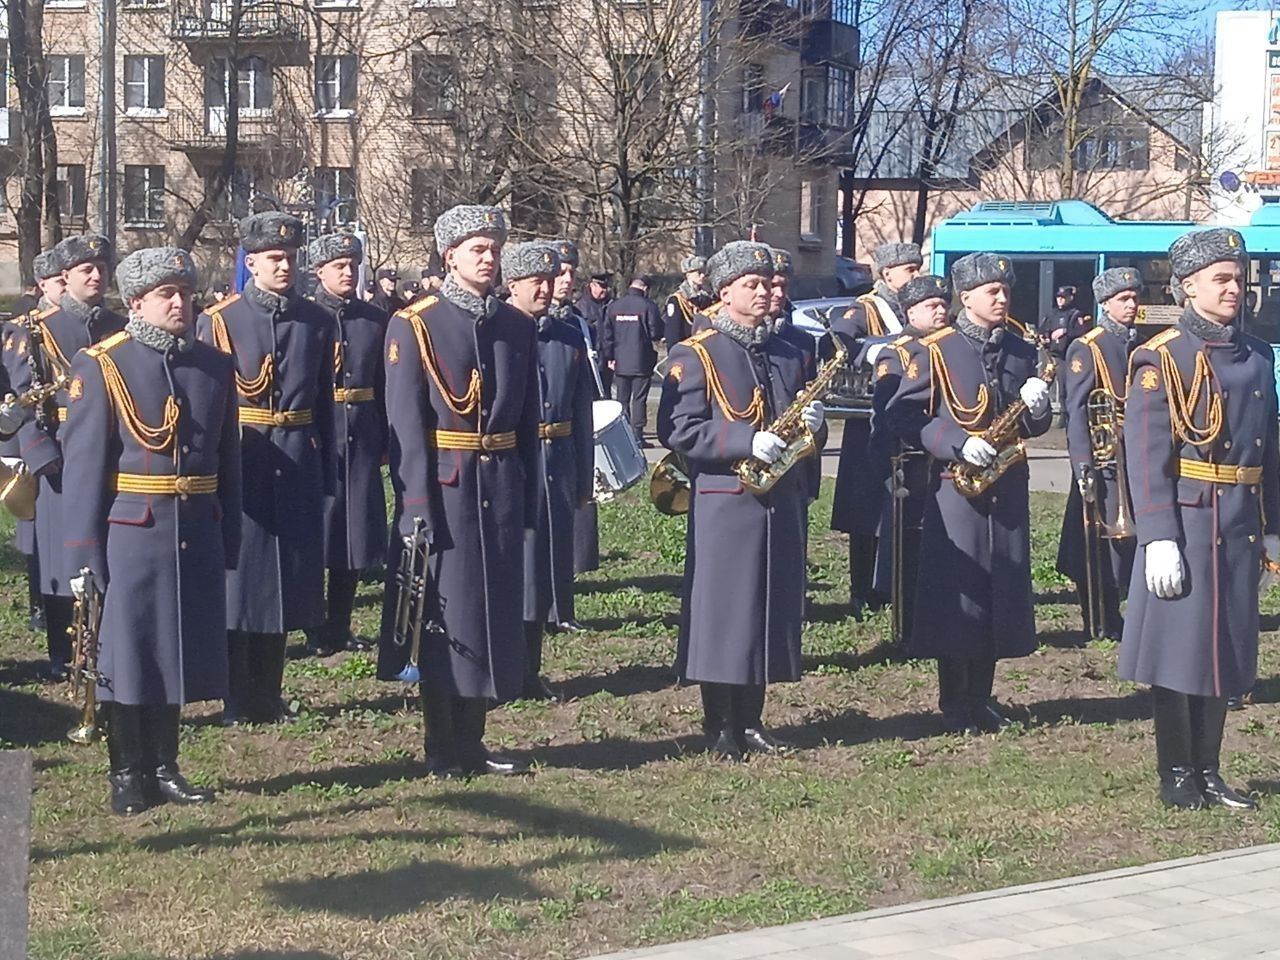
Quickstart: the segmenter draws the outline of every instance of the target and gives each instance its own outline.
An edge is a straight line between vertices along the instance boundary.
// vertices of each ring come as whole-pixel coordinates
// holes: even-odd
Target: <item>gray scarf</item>
[[[285,294],[279,295],[259,288],[251,281],[244,287],[243,294],[248,300],[264,308],[273,313],[282,313],[288,308],[293,292],[291,288]]]
[[[724,311],[718,311],[710,317],[711,327],[743,346],[749,349],[763,345],[772,333],[769,323],[763,323],[753,328],[737,323],[728,317]]]
[[[315,292],[315,299],[316,303],[336,313],[337,311],[351,302],[350,298],[340,297],[331,293],[321,284],[317,284]]]
[[[1136,338],[1137,331],[1132,327],[1128,327],[1114,320],[1103,311],[1098,316],[1098,326],[1108,333],[1116,337],[1126,344],[1132,343]]]
[[[87,304],[80,301],[69,293],[63,292],[58,305],[62,311],[83,324],[88,325],[101,313],[102,308],[100,304]]]
[[[144,321],[136,315],[131,314],[125,326],[125,330],[133,339],[162,354],[175,350],[183,352],[191,349],[193,342],[190,336],[191,329],[189,326],[183,336],[177,336]]]
[[[1188,304],[1178,322],[1179,326],[1208,343],[1225,343],[1233,339],[1236,331],[1235,326],[1230,324],[1218,324],[1203,318]]]
[[[451,273],[445,280],[440,291],[441,296],[476,319],[483,317],[491,317],[496,311],[499,301],[491,295],[484,297],[479,297],[459,285]]]
[[[966,312],[962,311],[956,318],[955,325],[962,334],[984,345],[993,341],[997,344],[1003,337],[1005,332],[1003,326],[998,326],[988,329],[976,323],[969,318]],[[1000,332],[1000,337],[995,337],[996,332]]]
[[[570,323],[574,323],[574,311],[571,303],[567,302],[562,303],[552,302],[547,313],[548,317]]]

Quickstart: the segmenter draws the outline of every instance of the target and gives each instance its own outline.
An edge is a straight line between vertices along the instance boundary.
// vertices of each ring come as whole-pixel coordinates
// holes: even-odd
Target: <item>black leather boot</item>
[[[747,685],[733,688],[741,703],[741,715],[743,719],[742,740],[745,751],[773,754],[778,754],[794,751],[794,745],[774,737],[763,727],[762,716],[766,692],[766,685]]]
[[[180,707],[173,705],[142,707],[146,735],[150,749],[156,796],[160,801],[183,805],[209,804],[215,801],[215,795],[212,790],[194,787],[181,774],[177,763],[179,739]]]
[[[849,563],[850,567],[851,611],[856,621],[861,622],[864,612],[873,612],[883,607],[883,601],[874,590],[874,581],[877,537],[850,533],[849,538]]]
[[[521,695],[523,699],[544,701],[557,699],[554,693],[547,685],[541,675],[543,648],[543,625],[539,622],[524,621],[524,633],[526,645],[526,671]]]
[[[719,737],[724,726],[728,711],[727,692],[723,685],[703,682],[699,684],[704,717],[702,726],[704,734],[708,737],[709,743],[714,744]]]
[[[253,637],[250,643],[250,663],[255,691],[254,722],[268,724],[287,722],[295,717],[282,695],[283,674],[285,667],[287,638],[285,634],[260,634]]]
[[[714,689],[714,709],[719,722],[719,727],[714,736],[710,736],[709,752],[713,757],[733,762],[741,761],[744,757],[745,749],[742,714],[741,686],[737,685],[717,683],[706,685]]]
[[[1160,783],[1160,799],[1167,806],[1179,809],[1197,810],[1206,807],[1206,802],[1194,764],[1189,699],[1185,694],[1157,686],[1152,688],[1153,712]]]
[[[146,768],[146,746],[143,739],[141,707],[113,703],[106,706],[108,752],[110,767],[108,777],[111,789],[110,804],[112,812],[119,815],[136,815],[149,808]]]
[[[361,571],[329,569],[328,574],[328,620],[326,626],[326,638],[334,651],[359,651],[371,649],[371,644],[354,636],[351,627],[355,599],[361,576]]]
[[[980,731],[989,733],[996,732],[1010,725],[1011,721],[996,707],[992,697],[996,664],[995,659],[975,659],[969,661],[967,668],[967,693],[972,721]]]
[[[240,631],[227,631],[228,653],[228,692],[225,699],[221,722],[222,726],[238,726],[251,721],[251,707],[253,688],[249,658],[249,635]]]
[[[429,776],[444,779],[453,779],[463,775],[458,761],[454,728],[452,697],[444,693],[430,691],[424,683],[420,688],[420,700],[424,724],[424,747],[426,771]]]
[[[939,694],[938,702],[944,731],[951,734],[976,735],[979,731],[970,710],[968,672],[970,660],[952,657],[940,657],[937,662]]]
[[[45,630],[48,655],[48,664],[46,668],[46,678],[51,682],[62,682],[68,678],[68,665],[72,652],[72,640],[69,633],[73,618],[74,601],[69,597],[46,595],[44,599],[46,618]]]
[[[46,630],[46,621],[44,599],[40,591],[40,579],[38,557],[33,553],[27,557],[27,577],[30,615],[29,620],[29,627],[32,632],[41,633]]]
[[[453,720],[458,749],[459,764],[464,774],[471,776],[490,774],[504,776],[528,774],[529,765],[521,760],[491,752],[483,743],[489,701],[485,698],[474,698],[454,697],[453,702]]]
[[[1189,707],[1194,765],[1199,777],[1199,785],[1206,801],[1211,806],[1219,806],[1230,810],[1247,811],[1257,810],[1257,804],[1253,799],[1232,789],[1220,776],[1220,754],[1226,714],[1228,708],[1226,698],[1190,696]]]

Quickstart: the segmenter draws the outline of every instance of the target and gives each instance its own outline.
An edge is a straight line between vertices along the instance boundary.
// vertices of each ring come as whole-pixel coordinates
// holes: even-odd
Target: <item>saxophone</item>
[[[785,441],[786,447],[776,461],[768,464],[751,456],[735,463],[734,471],[743,487],[754,495],[768,492],[797,462],[817,452],[813,435],[804,425],[801,414],[805,407],[825,395],[838,374],[842,372],[847,362],[848,352],[839,336],[834,336],[835,354],[819,368],[816,378],[802,390],[784,412],[765,429]]]
[[[997,450],[996,458],[986,467],[979,467],[962,460],[952,461],[946,469],[952,476],[955,487],[965,497],[972,498],[982,495],[1014,465],[1027,461],[1026,448],[1019,434],[1020,422],[1028,406],[1019,398],[993,419],[991,424],[979,435]],[[1056,360],[1050,357],[1039,377],[1048,384],[1052,384],[1056,371]]]

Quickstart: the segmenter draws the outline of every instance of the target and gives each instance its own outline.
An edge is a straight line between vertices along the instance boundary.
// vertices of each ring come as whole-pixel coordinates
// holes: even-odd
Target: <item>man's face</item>
[[[526,313],[534,317],[540,317],[545,314],[551,301],[554,278],[548,274],[523,278],[507,282],[511,304]]]
[[[502,244],[496,236],[477,235],[464,240],[458,245],[446,251],[445,260],[448,267],[457,274],[458,278],[467,285],[476,289],[485,289],[491,286],[497,271]]]
[[[786,302],[790,278],[783,274],[776,274],[772,277],[770,305],[769,310],[771,315],[776,318],[781,316]]]
[[[1116,322],[1131,327],[1135,322],[1138,308],[1138,294],[1134,291],[1127,290],[1117,294],[1106,301],[1103,305],[1109,317]]]
[[[686,272],[685,277],[691,287],[695,289],[701,288],[705,281],[705,271],[701,270]]]
[[[1058,293],[1055,297],[1057,306],[1059,310],[1064,310],[1071,304],[1073,299],[1071,295],[1063,293]]]
[[[552,296],[553,300],[558,303],[567,303],[572,291],[576,277],[576,269],[570,263],[562,263],[560,271],[556,277],[553,285]]]
[[[193,317],[193,293],[190,287],[167,282],[130,301],[130,311],[148,324],[177,336],[182,335],[190,327]]]
[[[62,277],[66,290],[79,302],[92,305],[100,304],[105,293],[106,273],[106,264],[102,261],[95,260],[79,264],[63,272]]]
[[[947,320],[948,301],[940,297],[935,297],[920,302],[907,309],[907,320],[910,325],[923,333],[932,333],[946,326]]]
[[[379,287],[385,295],[390,296],[394,295],[396,291],[396,279],[389,276],[383,276],[377,279]]]
[[[768,317],[772,294],[771,277],[755,274],[746,274],[721,287],[720,296],[725,309],[736,322],[750,326],[757,326]]]
[[[920,265],[909,263],[886,268],[882,271],[882,276],[886,284],[894,291],[900,290],[905,284],[920,274],[921,269]]]
[[[261,251],[246,255],[246,265],[257,288],[279,295],[286,293],[292,284],[296,265],[296,250],[280,248]]]
[[[591,279],[589,287],[591,297],[596,300],[602,300],[606,298],[609,292],[609,288],[607,284],[595,279]]]
[[[1238,315],[1244,280],[1243,267],[1236,261],[1220,261],[1203,268],[1182,281],[1183,289],[1197,313],[1206,319],[1219,324],[1230,324]]]
[[[1009,288],[1001,282],[991,282],[961,293],[960,299],[968,315],[976,322],[990,326],[1002,325],[1007,317],[1009,297]]]
[[[325,289],[332,295],[343,298],[348,298],[354,295],[357,283],[358,273],[358,265],[355,259],[350,257],[336,259],[324,264],[316,270],[317,277]]]
[[[53,304],[57,304],[66,288],[62,274],[49,278],[38,280],[37,285],[44,299]]]

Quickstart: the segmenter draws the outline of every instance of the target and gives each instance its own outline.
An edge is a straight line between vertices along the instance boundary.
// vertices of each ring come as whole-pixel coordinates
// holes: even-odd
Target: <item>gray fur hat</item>
[[[1092,290],[1096,303],[1101,304],[1122,292],[1131,291],[1137,293],[1141,291],[1143,282],[1141,273],[1135,267],[1118,267],[1105,270],[1092,280]]]
[[[687,274],[691,272],[701,272],[707,270],[707,262],[706,258],[696,255],[692,255],[683,258],[680,263],[680,273]]]
[[[767,244],[750,241],[733,241],[728,243],[707,260],[708,281],[713,291],[718,291],[726,285],[748,274],[757,274],[770,279],[774,273],[773,250]]]
[[[351,233],[333,233],[320,236],[308,245],[307,256],[309,267],[316,269],[337,259],[352,258],[358,266],[363,261],[363,249],[360,239]]]
[[[170,283],[181,284],[194,291],[198,280],[197,270],[191,255],[186,251],[176,247],[165,246],[139,249],[126,256],[118,265],[115,276],[120,295],[126,304],[163,284]]]
[[[559,273],[561,262],[556,246],[549,242],[541,241],[531,241],[504,247],[501,258],[502,279],[505,283],[531,277],[549,276],[553,277]]]
[[[773,271],[775,275],[782,275],[788,277],[792,276],[794,272],[794,262],[792,254],[785,249],[774,247],[772,251],[774,264]]]
[[[573,241],[561,238],[550,242],[556,249],[562,265],[566,263],[575,268],[579,265],[580,257],[577,245]]]
[[[45,280],[57,276],[61,273],[62,267],[55,248],[37,254],[33,259],[32,263],[34,276],[38,280]]]
[[[496,236],[500,242],[506,243],[507,229],[504,213],[499,208],[485,205],[456,205],[440,215],[433,226],[433,232],[438,250],[441,254],[470,237],[483,234]]]
[[[930,299],[941,298],[949,302],[951,298],[951,292],[946,280],[942,277],[927,274],[918,276],[907,282],[898,292],[898,303],[904,311],[920,303]]]
[[[291,215],[277,211],[264,211],[243,218],[239,223],[240,244],[247,254],[276,249],[296,250],[302,246],[304,230],[301,220]]]
[[[54,247],[53,254],[58,263],[59,270],[65,271],[84,263],[92,261],[102,261],[110,268],[112,261],[111,243],[103,236],[90,234],[67,237]]]
[[[1243,235],[1231,228],[1220,227],[1190,232],[1176,239],[1169,249],[1169,257],[1173,278],[1181,280],[1214,263],[1225,261],[1235,261],[1247,265],[1248,258]]]
[[[889,242],[878,245],[873,254],[873,263],[874,271],[877,277],[886,269],[907,264],[914,264],[918,266],[923,266],[923,259],[920,246],[910,242]]]
[[[956,260],[952,265],[951,280],[955,290],[959,292],[966,292],[988,283],[999,282],[1012,287],[1015,281],[1015,276],[1011,260],[1007,256],[986,252],[968,254]]]

